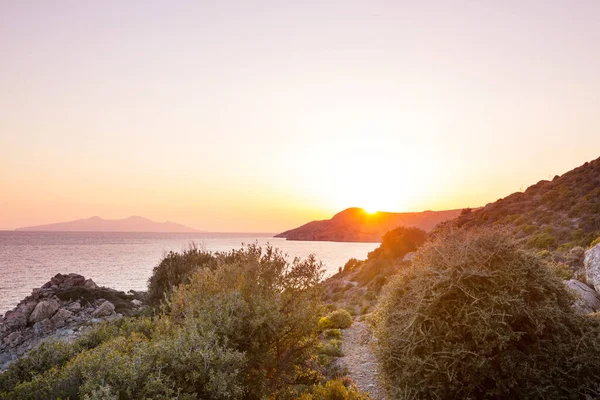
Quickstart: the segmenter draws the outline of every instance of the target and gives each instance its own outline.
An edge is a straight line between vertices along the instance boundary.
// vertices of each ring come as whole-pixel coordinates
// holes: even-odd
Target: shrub
[[[191,244],[188,249],[184,250],[180,253],[176,252],[169,252],[164,258],[153,270],[153,272],[148,282],[148,298],[151,303],[157,304],[171,293],[174,288],[181,284],[189,283],[189,279],[194,271],[201,266],[205,266],[215,259],[212,254],[201,249],[196,244]]]
[[[197,268],[189,278],[189,284],[178,286],[168,300],[168,306],[152,320],[123,318],[117,323],[105,324],[71,344],[50,344],[11,365],[0,377],[0,399],[112,398],[247,399],[286,398],[290,388],[297,384],[315,384],[317,377],[308,366],[317,356],[319,345],[317,326],[321,294],[320,282],[323,266],[312,257],[302,261],[297,259],[290,263],[278,252],[269,247],[263,252],[261,248],[251,245],[241,250],[216,254],[211,268]]]
[[[600,372],[600,325],[597,321],[575,314],[571,306],[572,298],[560,281],[549,272],[544,260],[521,248],[515,240],[499,230],[476,230],[468,231],[445,230],[421,248],[412,269],[401,271],[384,290],[376,315],[378,345],[377,352],[384,381],[390,398],[448,399],[461,398],[571,398],[598,397],[596,378]]]
[[[540,249],[546,249],[556,247],[557,242],[555,237],[551,233],[545,232],[541,232],[534,235],[528,240],[527,244],[532,247]]]
[[[322,346],[320,352],[330,357],[342,357],[343,355],[341,348],[342,344],[342,341],[338,339],[332,339],[326,343]]]
[[[401,258],[408,253],[416,250],[419,246],[425,242],[427,235],[425,231],[415,227],[407,227],[401,226],[383,234],[381,246],[369,253],[368,258],[371,259],[382,257],[392,259]]]
[[[550,270],[558,279],[563,280],[569,280],[573,278],[574,272],[572,268],[568,265],[564,263],[560,262],[549,262],[548,266]]]
[[[591,242],[589,248],[590,246],[590,248],[595,246],[600,243],[600,237],[597,238]]]
[[[330,318],[326,317],[321,317],[318,322],[318,328],[320,331],[324,331],[326,330],[335,328],[335,326],[333,322]]]
[[[337,379],[328,381],[323,385],[314,386],[309,393],[305,393],[297,399],[299,400],[367,400],[371,397],[365,393],[361,393],[354,384]]]
[[[327,339],[341,339],[342,337],[342,335],[340,329],[328,329],[323,332],[323,336]]]
[[[334,328],[344,329],[351,326],[353,320],[351,315],[348,311],[344,309],[340,309],[332,312],[327,317],[332,323]]]

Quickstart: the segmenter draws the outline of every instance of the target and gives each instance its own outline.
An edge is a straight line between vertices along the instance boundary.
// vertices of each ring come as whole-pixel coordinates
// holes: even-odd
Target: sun
[[[368,214],[376,214],[379,210],[373,207],[369,206],[367,207],[362,207],[364,211]]]

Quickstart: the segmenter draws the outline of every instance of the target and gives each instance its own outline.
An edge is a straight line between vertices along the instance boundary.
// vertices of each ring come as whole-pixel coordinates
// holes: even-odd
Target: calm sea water
[[[291,258],[298,256],[303,258],[313,253],[324,263],[327,275],[332,274],[351,257],[362,259],[379,244],[372,243],[301,242],[275,238],[268,234],[234,233],[120,233],[26,232],[0,231],[0,315],[12,308],[34,288],[41,286],[57,273],[78,273],[94,280],[97,284],[121,290],[145,290],[151,271],[159,262],[165,253],[172,250],[177,251],[188,246],[192,242],[200,244],[210,251],[225,251],[241,247],[242,243],[251,243],[258,242],[260,246],[269,243],[279,248]]]

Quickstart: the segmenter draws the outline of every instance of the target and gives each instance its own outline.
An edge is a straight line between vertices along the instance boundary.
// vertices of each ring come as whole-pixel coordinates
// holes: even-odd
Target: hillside
[[[462,210],[432,211],[405,213],[379,212],[371,214],[360,208],[348,208],[327,220],[313,221],[297,228],[280,233],[276,237],[292,240],[353,242],[380,242],[383,235],[387,232],[399,226],[414,227],[429,231],[441,222],[456,218]]]
[[[523,192],[517,192],[475,211],[469,212],[465,210],[452,224],[462,227],[505,225],[510,226],[515,236],[535,248],[562,251],[578,246],[586,247],[600,235],[600,157],[560,176],[555,176],[552,181],[542,180],[528,188]]]
[[[183,233],[198,232],[197,230],[183,225],[172,222],[157,222],[138,216],[134,216],[123,219],[104,219],[96,216],[90,218],[58,223],[20,228],[16,231],[67,231],[78,232],[146,232]]]

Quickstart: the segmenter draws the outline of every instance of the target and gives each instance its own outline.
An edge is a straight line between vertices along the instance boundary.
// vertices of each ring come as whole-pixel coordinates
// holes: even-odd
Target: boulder
[[[135,299],[131,301],[132,305],[137,306],[135,307],[139,307],[142,306],[143,302],[137,299]]]
[[[41,321],[52,317],[56,311],[60,308],[60,304],[56,300],[52,299],[47,299],[49,300],[44,300],[39,302],[35,307],[33,311],[29,317],[29,321],[32,323],[36,323]]]
[[[109,316],[114,312],[115,308],[115,306],[109,301],[106,300],[92,312],[92,317],[97,318],[102,317]]]
[[[82,275],[71,273],[64,280],[61,285],[62,288],[70,288],[76,286],[84,286],[86,282],[86,280]]]
[[[34,310],[36,306],[36,302],[32,301],[28,302],[23,302],[18,305],[15,309],[7,312],[4,317],[3,325],[10,329],[13,329],[25,327],[31,314]]]
[[[589,314],[600,310],[600,295],[590,287],[583,283],[574,279],[563,282],[568,289],[574,294],[576,298],[573,306],[577,313],[585,315],[585,314]]]
[[[35,323],[33,327],[35,334],[39,335],[42,334],[50,332],[52,330],[53,326],[50,320],[50,319],[47,318]]]
[[[51,320],[55,327],[61,327],[65,325],[67,321],[67,319],[73,315],[73,313],[68,310],[64,308],[60,308],[54,315],[50,320]]]
[[[586,273],[586,279],[587,283],[591,285],[597,292],[600,292],[600,243],[585,252],[584,261],[584,265]]]
[[[84,284],[83,286],[90,289],[97,289],[98,287],[96,283],[91,279],[87,279]]]

